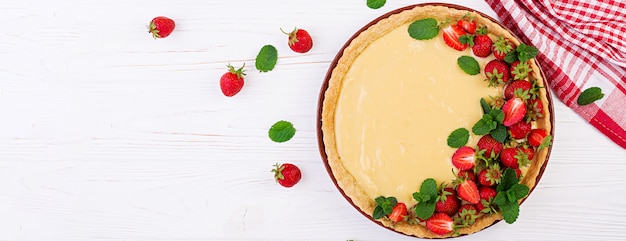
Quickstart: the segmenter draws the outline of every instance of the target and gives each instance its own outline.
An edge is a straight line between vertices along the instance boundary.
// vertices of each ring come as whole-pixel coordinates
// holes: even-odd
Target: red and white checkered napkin
[[[626,149],[626,0],[594,0],[590,1],[576,0],[485,0],[497,14],[503,23],[526,43],[536,46],[539,50],[538,60],[544,71],[549,84],[558,97],[568,106],[620,146]],[[590,87],[600,87],[605,95],[603,99],[586,106],[579,106],[576,101],[580,93]]]

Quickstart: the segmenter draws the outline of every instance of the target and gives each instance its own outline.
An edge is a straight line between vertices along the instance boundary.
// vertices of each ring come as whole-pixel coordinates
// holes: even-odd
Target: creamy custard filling
[[[445,45],[440,35],[430,40],[414,40],[407,33],[408,23],[395,29],[373,42],[357,57],[344,77],[335,113],[336,141],[339,155],[345,168],[353,175],[357,182],[372,199],[378,196],[395,196],[401,203],[414,204],[412,193],[416,192],[424,179],[433,177],[439,183],[453,180],[454,176],[450,159],[455,150],[447,146],[447,137],[453,130],[463,127],[471,131],[471,127],[482,117],[482,110],[479,103],[480,98],[500,95],[501,89],[487,87],[483,73],[472,76],[465,73],[457,66],[457,58],[463,55],[471,55],[470,51],[457,51]],[[486,63],[494,57],[482,58],[475,57],[482,69]],[[471,134],[469,145],[474,147],[479,137]]]

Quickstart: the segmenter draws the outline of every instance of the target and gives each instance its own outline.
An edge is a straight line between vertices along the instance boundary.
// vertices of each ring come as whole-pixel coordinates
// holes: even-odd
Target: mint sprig
[[[379,219],[385,217],[385,216],[390,214],[393,212],[393,208],[397,203],[397,199],[394,197],[388,197],[380,196],[374,199],[377,205],[373,212],[372,217],[375,219]]]
[[[528,195],[530,191],[529,187],[523,184],[520,184],[518,179],[514,170],[508,167],[505,171],[500,184],[497,186],[496,191],[498,192],[495,198],[494,197],[494,202],[499,208],[502,212],[503,217],[506,222],[510,224],[515,222],[519,215],[519,205],[518,201],[522,199]]]
[[[289,140],[295,135],[296,131],[296,130],[293,126],[293,124],[287,121],[283,120],[277,122],[269,129],[268,133],[269,137],[272,141],[282,143],[280,142],[285,142]]]
[[[256,69],[260,71],[261,72],[267,72],[273,70],[277,62],[278,57],[277,50],[274,46],[270,45],[266,45],[261,48],[261,49],[259,53],[256,58],[255,63]]]
[[[433,18],[424,18],[426,19],[417,20],[410,24],[408,30],[409,35],[413,38],[419,40],[426,40],[434,38],[438,34],[439,30],[438,21]]]
[[[448,136],[447,141],[448,146],[452,147],[453,148],[459,148],[463,146],[468,143],[469,137],[469,132],[467,129],[463,128],[459,128],[455,130]]]
[[[367,2],[366,3],[369,8],[374,9],[378,9],[385,5],[386,1],[387,0],[367,0]]]
[[[578,105],[582,106],[591,104],[592,103],[603,98],[604,96],[600,87],[590,87],[585,90],[578,96],[577,101]]]
[[[457,63],[460,68],[466,73],[470,75],[475,75],[480,73],[480,67],[478,63],[473,57],[469,56],[462,56],[457,59]]]
[[[525,62],[537,56],[538,54],[538,50],[536,47],[522,43],[515,49],[516,50],[510,52],[505,56],[504,61],[510,64],[518,60],[521,62]]]
[[[498,126],[498,124],[502,124],[502,122],[504,118],[504,114],[502,110],[495,109],[491,109],[488,114],[484,114],[482,118],[472,127],[472,132],[477,135],[484,135],[491,132],[491,131],[496,129]]]
[[[413,198],[418,202],[415,208],[415,213],[420,219],[424,220],[430,218],[434,213],[435,209],[435,205],[438,193],[438,188],[436,182],[433,178],[428,178],[423,181],[420,187],[420,191],[413,193]]]

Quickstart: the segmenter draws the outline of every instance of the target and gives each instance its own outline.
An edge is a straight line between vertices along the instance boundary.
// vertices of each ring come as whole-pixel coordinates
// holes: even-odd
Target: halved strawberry
[[[532,84],[529,82],[525,80],[517,80],[513,81],[507,85],[504,91],[504,98],[508,100],[514,97],[515,97],[515,93],[520,91],[521,89],[521,92],[525,92],[530,91],[531,87],[532,89]]]
[[[475,164],[476,159],[475,155],[475,151],[472,147],[464,146],[456,150],[452,157],[452,163],[454,166],[460,170],[468,170],[473,168]]]
[[[452,218],[448,215],[444,213],[434,213],[430,218],[426,220],[426,225],[427,229],[436,234],[440,235],[444,235],[449,233],[453,231],[454,229],[454,224]]]
[[[552,137],[548,138],[549,135],[545,129],[532,129],[527,137],[527,139],[529,144],[534,147],[546,147],[551,144],[551,138]]]
[[[469,13],[465,15],[457,22],[457,25],[461,27],[467,32],[471,34],[474,34],[477,28],[477,26],[473,16]]]
[[[463,35],[467,34],[463,28],[457,25],[448,25],[442,29],[444,42],[449,46],[459,51],[461,51],[465,50],[468,46],[467,44],[462,44],[459,39]]]
[[[477,143],[477,146],[478,150],[484,150],[484,151],[483,155],[487,158],[495,157],[495,156],[499,155],[503,148],[503,144],[494,139],[490,134],[489,134],[482,136]]]
[[[520,121],[515,124],[511,125],[509,128],[510,133],[512,138],[517,139],[522,139],[526,137],[532,128],[532,124],[530,122],[526,121]]]
[[[465,180],[460,182],[460,183],[457,187],[457,195],[463,200],[473,204],[477,204],[480,200],[480,198],[477,186],[473,181],[469,180]]]
[[[437,196],[437,200],[435,204],[435,212],[444,213],[449,214],[447,215],[452,216],[457,213],[461,203],[457,196],[455,191],[451,188],[445,188],[440,191],[439,195]]]
[[[526,114],[527,109],[524,101],[521,98],[515,97],[506,101],[502,109],[504,113],[504,117],[503,124],[504,126],[509,127],[518,122],[522,120]]]
[[[398,222],[402,221],[407,214],[407,207],[404,203],[400,202],[399,202],[393,207],[392,212],[388,217],[392,222]]]

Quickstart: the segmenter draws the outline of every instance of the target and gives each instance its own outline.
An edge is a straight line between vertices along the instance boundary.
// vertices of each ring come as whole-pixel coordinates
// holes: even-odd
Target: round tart
[[[548,159],[553,129],[552,103],[540,68],[534,59],[533,47],[525,45],[508,30],[486,15],[464,7],[446,4],[418,4],[395,10],[373,21],[356,33],[344,46],[331,65],[320,94],[318,132],[320,152],[331,178],[348,201],[366,217],[387,228],[403,234],[426,238],[445,238],[477,232],[504,218],[509,224],[517,218],[515,210],[539,181]],[[474,52],[471,42],[486,34],[496,45],[509,44],[511,53],[506,63],[508,79],[488,65],[505,56],[502,46],[497,47],[498,53],[479,58]],[[449,26],[462,27],[463,34],[452,38],[455,43],[449,44]],[[435,203],[445,201],[445,197],[452,199],[451,210],[444,211]],[[462,205],[478,209],[470,215],[460,209]],[[467,29],[459,19],[476,24],[476,29]],[[516,68],[515,60],[520,61],[525,68]],[[516,80],[529,82],[517,87]],[[458,175],[462,169],[472,175]],[[460,41],[464,48],[455,50]],[[491,188],[493,195],[489,196],[487,190]]]

